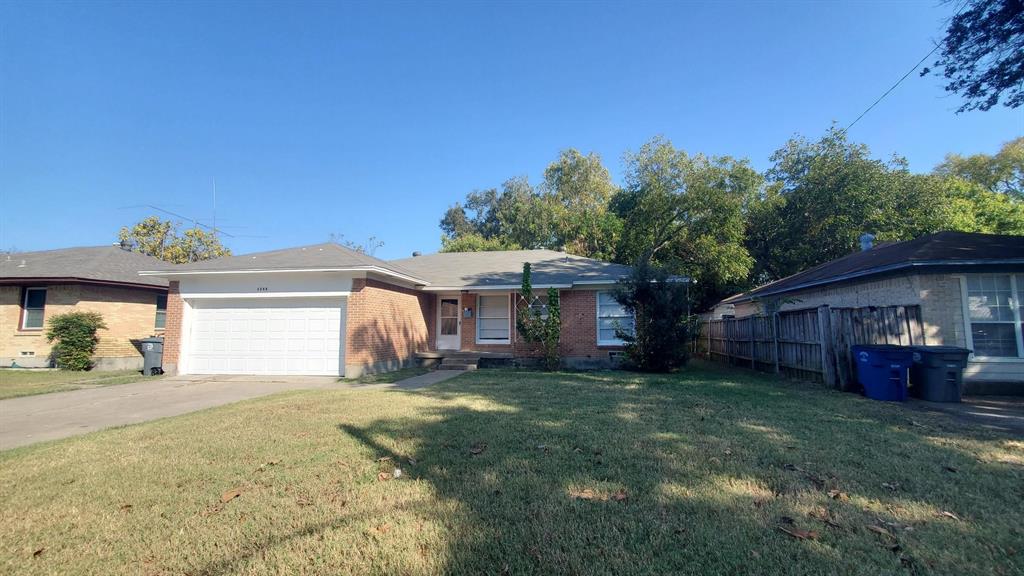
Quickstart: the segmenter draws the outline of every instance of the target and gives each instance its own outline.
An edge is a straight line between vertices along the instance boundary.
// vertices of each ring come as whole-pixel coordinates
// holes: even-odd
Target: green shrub
[[[549,288],[547,292],[548,299],[546,304],[539,309],[533,305],[534,299],[532,290],[531,271],[530,263],[524,263],[521,292],[521,303],[517,308],[516,326],[519,333],[528,342],[540,344],[544,357],[544,367],[548,370],[557,370],[561,364],[561,360],[559,348],[561,330],[559,293],[557,289]]]
[[[61,369],[79,371],[89,370],[92,366],[91,358],[98,342],[97,331],[106,327],[101,315],[95,312],[71,312],[50,318],[46,335],[48,342],[58,341],[51,350],[51,355],[57,367]]]
[[[624,341],[625,354],[629,365],[638,370],[652,372],[668,372],[686,365],[689,357],[689,343],[697,327],[696,321],[687,314],[689,310],[687,288],[684,283],[672,281],[672,277],[664,270],[655,268],[645,262],[634,268],[632,275],[619,281],[614,294],[615,299],[629,312],[634,315],[635,323],[633,330],[617,328],[617,336]]]

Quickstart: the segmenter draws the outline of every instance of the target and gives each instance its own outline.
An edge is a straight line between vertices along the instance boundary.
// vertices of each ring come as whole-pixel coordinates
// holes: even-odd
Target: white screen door
[[[437,344],[437,349],[460,350],[460,337],[459,300],[456,296],[455,298],[440,298],[439,303],[439,314]]]

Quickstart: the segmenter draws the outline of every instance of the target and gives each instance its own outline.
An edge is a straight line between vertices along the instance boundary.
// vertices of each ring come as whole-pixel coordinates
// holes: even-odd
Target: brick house
[[[163,333],[167,298],[167,282],[164,278],[139,276],[138,270],[167,265],[154,258],[112,246],[100,246],[0,255],[0,366],[45,367],[51,365],[50,346],[45,337],[46,320],[52,316],[73,311],[95,311],[101,314],[108,327],[98,332],[99,341],[94,359],[97,369],[142,369],[142,357],[137,345],[139,339]]]
[[[162,277],[169,280],[164,369],[186,374],[303,374],[355,376],[407,366],[419,357],[434,358],[464,353],[512,358],[537,355],[536,349],[522,341],[515,329],[516,308],[524,303],[518,295],[523,262],[531,262],[537,298],[533,306],[545,306],[547,287],[559,289],[562,311],[562,353],[568,366],[608,366],[623,344],[615,338],[615,325],[628,326],[632,322],[608,292],[618,279],[630,273],[628,267],[546,250],[433,254],[386,262],[332,243],[317,245],[229,257],[177,267],[142,271],[144,277]]]
[[[953,232],[940,232],[908,241],[873,245],[867,240],[862,250],[744,293],[727,298],[715,306],[712,317],[730,315],[738,318],[763,313],[768,307],[783,311],[827,305],[834,308],[855,308],[877,306],[920,306],[925,344],[959,346],[973,351],[964,376],[970,390],[1024,393],[1024,286],[1024,237]]]

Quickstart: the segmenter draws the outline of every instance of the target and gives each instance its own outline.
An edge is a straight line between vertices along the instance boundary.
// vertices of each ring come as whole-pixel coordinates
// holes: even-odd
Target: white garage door
[[[190,351],[187,372],[197,374],[339,375],[343,375],[344,353],[345,299],[308,298],[289,300],[266,298],[262,299],[192,300],[191,328],[189,340]]]

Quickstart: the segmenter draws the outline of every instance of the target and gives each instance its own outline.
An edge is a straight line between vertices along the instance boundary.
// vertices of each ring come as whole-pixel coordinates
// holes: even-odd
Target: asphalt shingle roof
[[[167,287],[168,282],[165,278],[139,276],[140,270],[174,266],[149,256],[125,250],[117,246],[100,246],[96,247],[81,247],[32,252],[23,252],[0,255],[0,283],[17,283],[31,279],[49,279],[97,281],[160,287]]]
[[[313,245],[231,256],[171,267],[152,267],[146,272],[167,272],[171,273],[192,272],[256,271],[263,270],[297,270],[343,268],[350,269],[378,269],[415,279],[423,279],[412,272],[396,265],[334,243],[324,243]]]
[[[549,250],[517,250],[511,251],[460,252],[432,254],[390,261],[409,270],[417,276],[429,280],[432,287],[448,287],[457,288],[520,285],[523,263],[531,262],[532,282],[536,286],[551,285],[571,285],[575,282],[614,282],[630,273],[630,267]]]
[[[757,288],[748,292],[735,295],[722,301],[722,303],[733,303],[767,295],[785,293],[815,285],[821,285],[839,281],[852,277],[886,272],[909,266],[935,264],[982,264],[1008,260],[1018,260],[1024,265],[1024,236],[998,235],[957,232],[939,232],[908,241],[880,244],[869,250],[856,252]]]

